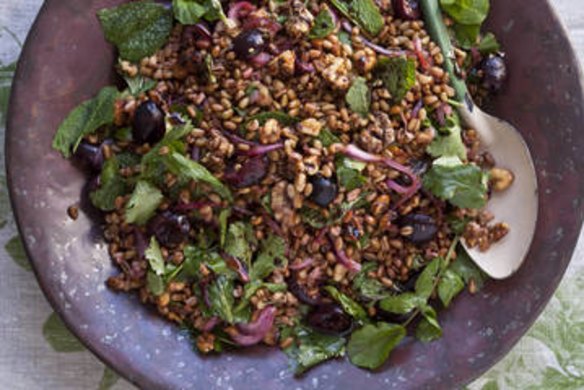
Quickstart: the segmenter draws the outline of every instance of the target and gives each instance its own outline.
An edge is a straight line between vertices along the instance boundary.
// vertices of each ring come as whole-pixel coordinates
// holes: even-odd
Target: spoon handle
[[[444,65],[450,77],[450,81],[456,92],[456,100],[467,105],[468,110],[472,112],[474,104],[464,81],[459,77],[454,60],[455,58],[450,36],[443,20],[443,16],[439,4],[439,0],[421,0],[422,9],[426,27],[431,37],[441,48],[444,58]]]

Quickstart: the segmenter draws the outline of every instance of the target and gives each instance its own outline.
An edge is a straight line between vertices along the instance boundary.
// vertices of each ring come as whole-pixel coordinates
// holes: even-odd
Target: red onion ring
[[[246,324],[238,324],[233,328],[227,330],[233,341],[242,346],[249,346],[254,345],[260,342],[272,328],[276,315],[276,308],[272,306],[267,306],[261,311],[256,320]]]

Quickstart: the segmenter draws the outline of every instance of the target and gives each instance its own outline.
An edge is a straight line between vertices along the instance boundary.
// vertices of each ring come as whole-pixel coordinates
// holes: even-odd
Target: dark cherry
[[[79,145],[74,153],[74,157],[84,166],[91,170],[91,171],[100,172],[102,168],[104,162],[103,145],[95,145],[88,142],[84,140]]]
[[[413,228],[413,233],[405,237],[414,244],[424,244],[434,239],[438,230],[436,223],[432,217],[422,214],[410,214],[400,218],[397,224],[401,227],[409,226]]]
[[[134,116],[132,136],[135,142],[139,144],[148,143],[152,145],[158,142],[164,137],[166,129],[165,124],[165,116],[163,111],[157,104],[150,100],[148,100],[139,105]]]
[[[183,215],[173,213],[169,211],[166,211],[153,217],[148,223],[147,228],[148,234],[154,236],[161,245],[171,247],[175,246],[187,239],[190,229],[190,224],[187,217]]]
[[[337,194],[337,184],[333,180],[324,177],[320,175],[316,175],[311,177],[310,182],[312,184],[313,188],[312,192],[309,199],[318,205],[322,207],[326,207],[336,198]]]
[[[306,321],[309,326],[322,333],[338,335],[342,335],[350,332],[353,324],[351,317],[344,312],[341,307],[335,304],[324,304],[315,307],[307,314]]]
[[[236,54],[240,59],[247,60],[255,56],[264,50],[266,43],[263,35],[261,31],[257,29],[253,29],[244,31],[234,38],[233,43],[233,49]]]
[[[481,65],[481,69],[483,72],[482,84],[484,87],[492,92],[496,92],[500,90],[503,86],[507,78],[507,69],[506,64],[502,56],[496,55],[491,55],[482,61]]]
[[[392,3],[394,11],[397,17],[404,20],[415,20],[421,18],[421,10],[419,0],[393,0]]]

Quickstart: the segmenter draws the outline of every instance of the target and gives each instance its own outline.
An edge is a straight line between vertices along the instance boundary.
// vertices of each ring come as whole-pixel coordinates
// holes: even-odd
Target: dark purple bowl
[[[583,97],[578,65],[564,31],[545,0],[532,0],[528,6],[521,0],[495,0],[490,25],[507,50],[511,77],[507,89],[495,103],[493,114],[508,120],[521,129],[535,159],[540,189],[540,217],[534,242],[525,265],[509,280],[491,283],[477,296],[462,295],[441,317],[444,327],[444,338],[426,345],[409,338],[393,354],[389,362],[375,373],[362,371],[341,360],[321,365],[300,379],[294,379],[281,352],[264,348],[204,358],[195,353],[189,340],[174,326],[158,318],[132,297],[113,293],[105,288],[104,281],[114,270],[97,225],[83,212],[75,223],[67,217],[65,209],[79,200],[86,177],[51,149],[51,140],[60,122],[75,105],[95,94],[99,88],[112,80],[113,51],[104,40],[95,16],[95,10],[123,2],[119,0],[47,0],[29,36],[19,64],[11,99],[6,145],[9,185],[17,221],[40,284],[51,303],[73,332],[98,356],[126,378],[143,388],[220,388],[255,389],[259,386],[273,390],[289,388],[351,389],[359,388],[450,389],[476,378],[506,354],[536,319],[557,287],[570,260],[583,219],[584,176],[577,170],[584,166]]]

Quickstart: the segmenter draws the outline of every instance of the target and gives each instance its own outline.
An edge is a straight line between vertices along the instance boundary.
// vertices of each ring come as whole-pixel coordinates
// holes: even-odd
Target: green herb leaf
[[[437,320],[437,315],[435,310],[431,306],[427,305],[427,306],[423,308],[421,312],[423,316],[423,318],[418,325],[416,329],[416,338],[424,342],[429,342],[438,339],[442,336],[442,330]]]
[[[487,175],[477,166],[473,164],[464,164],[456,157],[443,157],[435,161],[431,169],[423,178],[423,185],[425,189],[441,199],[449,201],[452,204],[461,208],[472,208],[477,209],[482,207],[486,204],[487,198]]]
[[[78,352],[86,350],[84,347],[79,341],[67,328],[63,322],[57,314],[53,312],[47,319],[44,324],[42,329],[44,339],[48,342],[53,349],[58,352]]]
[[[95,98],[85,101],[74,109],[70,113],[60,126],[53,140],[52,147],[61,153],[65,158],[69,158],[76,149],[84,136],[94,133],[97,129],[105,125],[112,123],[114,119],[114,105],[119,93],[115,87],[104,87]]]
[[[113,8],[99,10],[97,14],[101,22],[107,40],[116,45],[122,58],[136,63],[143,58],[152,55],[165,44],[171,32],[173,21],[172,10],[168,9],[161,4],[157,4],[150,1],[139,1],[124,4]]]
[[[445,307],[448,307],[454,297],[456,297],[464,288],[465,284],[463,279],[455,272],[449,269],[447,269],[442,276],[439,282],[438,287],[438,295]]]
[[[342,337],[322,334],[303,327],[299,327],[294,330],[297,343],[285,350],[285,352],[293,362],[294,370],[297,375],[305,372],[318,364],[330,359],[344,356],[346,340]]]
[[[435,258],[426,266],[418,278],[415,285],[415,291],[418,296],[426,300],[431,296],[436,278],[437,278],[441,270],[443,259],[441,258]]]
[[[402,294],[394,296],[389,296],[380,301],[380,308],[385,311],[390,313],[401,314],[407,314],[411,312],[415,309],[425,304],[426,304],[427,298],[419,296],[413,293],[407,292]]]
[[[215,192],[228,201],[232,201],[233,199],[232,195],[229,189],[202,165],[195,161],[189,159],[177,152],[171,154],[171,155],[167,161],[169,168],[173,173],[189,178],[196,181],[205,183],[211,186]]]
[[[377,75],[383,82],[390,93],[394,102],[398,102],[402,100],[410,89],[415,85],[416,77],[416,64],[414,59],[402,57],[394,57],[390,58],[386,57],[381,57],[378,61],[375,71]]]
[[[231,210],[229,209],[225,209],[220,212],[219,216],[220,232],[220,245],[222,248],[224,247],[227,234],[227,221],[229,217],[231,214]]]
[[[384,20],[379,9],[373,0],[331,0],[331,2],[342,14],[372,35],[378,35],[384,27]]]
[[[262,242],[262,246],[258,256],[251,268],[250,277],[253,280],[262,280],[272,273],[276,267],[275,261],[278,259],[285,259],[286,243],[283,238],[272,234],[267,239]]]
[[[165,284],[163,278],[159,275],[152,271],[148,271],[147,276],[147,288],[149,292],[156,296],[160,295],[164,292],[165,288]]]
[[[457,256],[456,258],[449,267],[450,270],[460,276],[464,281],[468,285],[472,280],[479,291],[488,279],[488,277],[483,271],[478,268],[470,258],[463,246],[459,245],[457,248]]]
[[[122,196],[126,194],[128,190],[128,187],[125,181],[119,173],[119,165],[117,157],[112,157],[105,162],[100,175],[100,187],[96,190],[90,193],[90,199],[94,206],[104,211],[111,211],[116,208],[115,201],[118,196]]]
[[[154,80],[140,75],[136,75],[138,76],[132,77],[124,76],[124,80],[126,81],[130,94],[134,96],[137,96],[143,93],[147,92],[156,86],[157,82]]]
[[[440,4],[443,10],[457,23],[465,25],[479,25],[483,23],[487,17],[490,7],[489,0],[440,0]]]
[[[349,90],[346,95],[345,99],[352,111],[358,113],[362,116],[366,116],[369,112],[371,101],[370,91],[367,85],[366,79],[362,77],[357,77],[353,82]]]
[[[324,289],[333,299],[339,303],[345,312],[353,317],[358,320],[363,321],[367,320],[368,318],[367,312],[358,303],[348,296],[342,293],[336,288],[332,286],[326,286]]]
[[[344,31],[340,31],[338,35],[339,41],[343,44],[352,47],[352,43],[351,36],[348,32]]]
[[[154,214],[156,210],[164,198],[160,190],[149,183],[149,182],[141,180],[137,184],[126,206],[126,222],[140,225],[144,225]]]
[[[253,252],[250,243],[250,239],[253,235],[253,230],[251,225],[240,222],[229,224],[225,244],[225,252],[234,257],[244,262],[249,269]]]
[[[230,324],[234,323],[233,304],[234,306],[233,287],[233,281],[221,274],[208,288],[209,297],[211,304],[211,308],[215,314],[225,321]]]
[[[366,184],[368,180],[361,173],[367,165],[364,163],[355,161],[343,156],[338,156],[335,162],[337,179],[340,186],[345,188],[349,192]]]
[[[205,15],[209,11],[208,7],[209,1],[181,0],[173,0],[173,9],[175,18],[183,25],[190,25],[198,23]]]
[[[500,51],[500,45],[496,38],[494,34],[488,32],[481,40],[478,46],[478,49],[481,54],[486,55],[492,54]]]
[[[392,351],[401,341],[406,335],[406,330],[403,326],[399,325],[384,323],[379,323],[375,325],[368,324],[353,333],[347,346],[347,351],[351,362],[359,367],[373,369],[380,367],[387,359]]]
[[[320,229],[328,226],[330,221],[324,216],[321,209],[313,208],[307,206],[303,206],[298,213],[301,215],[303,222],[309,225],[315,229]]]
[[[144,253],[147,260],[148,260],[151,270],[155,272],[159,276],[165,274],[165,262],[158,242],[155,237],[152,237],[149,246]]]
[[[388,297],[389,293],[384,285],[376,279],[370,278],[367,273],[377,270],[377,264],[373,262],[369,262],[362,265],[361,271],[355,276],[352,283],[352,287],[362,298],[373,301],[377,301]]]
[[[9,240],[5,245],[5,250],[14,261],[17,265],[28,271],[32,271],[32,267],[28,258],[26,255],[24,247],[20,236],[16,235]]]
[[[314,24],[310,31],[309,38],[313,39],[324,38],[331,34],[334,30],[336,28],[333,16],[331,12],[327,6],[324,6],[319,13],[315,19]]]
[[[481,25],[472,25],[454,24],[452,28],[457,42],[460,47],[467,50],[472,48],[477,42],[480,32]]]
[[[454,114],[446,118],[446,125],[440,128],[438,133],[433,141],[427,148],[427,152],[434,157],[455,156],[465,161],[467,157],[467,151],[462,139],[462,129],[460,125],[460,120],[457,114]]]
[[[341,142],[339,138],[332,133],[328,128],[322,128],[320,132],[318,138],[321,142],[324,147],[328,147],[332,145],[332,144],[339,143]]]

